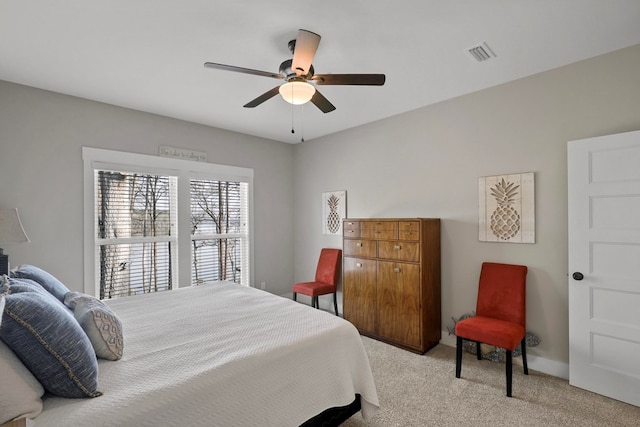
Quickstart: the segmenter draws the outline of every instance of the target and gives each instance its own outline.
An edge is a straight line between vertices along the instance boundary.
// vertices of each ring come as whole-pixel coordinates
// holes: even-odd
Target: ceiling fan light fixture
[[[316,91],[315,87],[307,82],[298,81],[294,81],[283,84],[279,88],[279,92],[284,100],[295,105],[300,105],[310,101],[314,95]]]

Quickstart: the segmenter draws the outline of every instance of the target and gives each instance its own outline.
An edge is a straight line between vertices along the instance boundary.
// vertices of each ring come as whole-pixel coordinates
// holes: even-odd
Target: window
[[[226,280],[243,283],[247,281],[242,279],[243,267],[243,259],[247,258],[248,242],[247,238],[248,212],[247,199],[248,187],[246,183],[239,182],[190,179],[190,186],[192,261],[192,284],[198,284],[209,281]]]
[[[173,264],[171,254],[176,245],[176,178],[168,176],[130,173],[106,170],[96,170],[95,175],[97,208],[95,214],[97,225],[97,241],[99,276],[99,298],[105,299],[172,289],[171,269]]]
[[[212,164],[83,148],[85,170],[85,201],[85,221],[85,292],[105,299],[166,290],[213,281],[226,280],[247,285],[251,283],[251,258],[250,209],[252,170]]]

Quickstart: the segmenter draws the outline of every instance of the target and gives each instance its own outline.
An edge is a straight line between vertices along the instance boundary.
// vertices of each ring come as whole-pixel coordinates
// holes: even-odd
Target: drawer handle
[[[402,248],[402,246],[400,245],[394,245],[394,249],[399,250],[403,249]]]
[[[350,233],[354,233],[356,231],[352,230],[346,230]]]
[[[394,272],[399,273],[401,272],[401,269],[396,267],[395,269],[394,267]]]
[[[358,263],[360,262],[356,263],[356,267],[361,268],[362,268],[363,264],[362,266],[362,263]]]
[[[363,243],[361,242],[357,242],[356,245],[358,247],[363,247]]]

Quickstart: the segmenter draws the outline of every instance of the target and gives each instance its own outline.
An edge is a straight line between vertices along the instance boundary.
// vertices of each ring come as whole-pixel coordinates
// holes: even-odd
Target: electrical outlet
[[[262,281],[260,285],[262,290],[265,290],[266,288],[266,282]]]

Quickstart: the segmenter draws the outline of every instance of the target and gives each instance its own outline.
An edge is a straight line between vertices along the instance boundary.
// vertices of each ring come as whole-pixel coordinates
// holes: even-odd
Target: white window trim
[[[170,158],[87,147],[82,147],[83,167],[84,247],[84,293],[95,296],[99,294],[99,281],[95,257],[97,234],[95,220],[95,196],[94,173],[96,169],[118,170],[166,174],[178,177],[178,235],[177,262],[174,280],[178,287],[186,287],[191,285],[191,238],[189,221],[182,221],[181,218],[190,217],[189,188],[190,178],[203,178],[245,182],[249,183],[249,225],[249,286],[254,285],[253,189],[254,169],[240,167]]]

